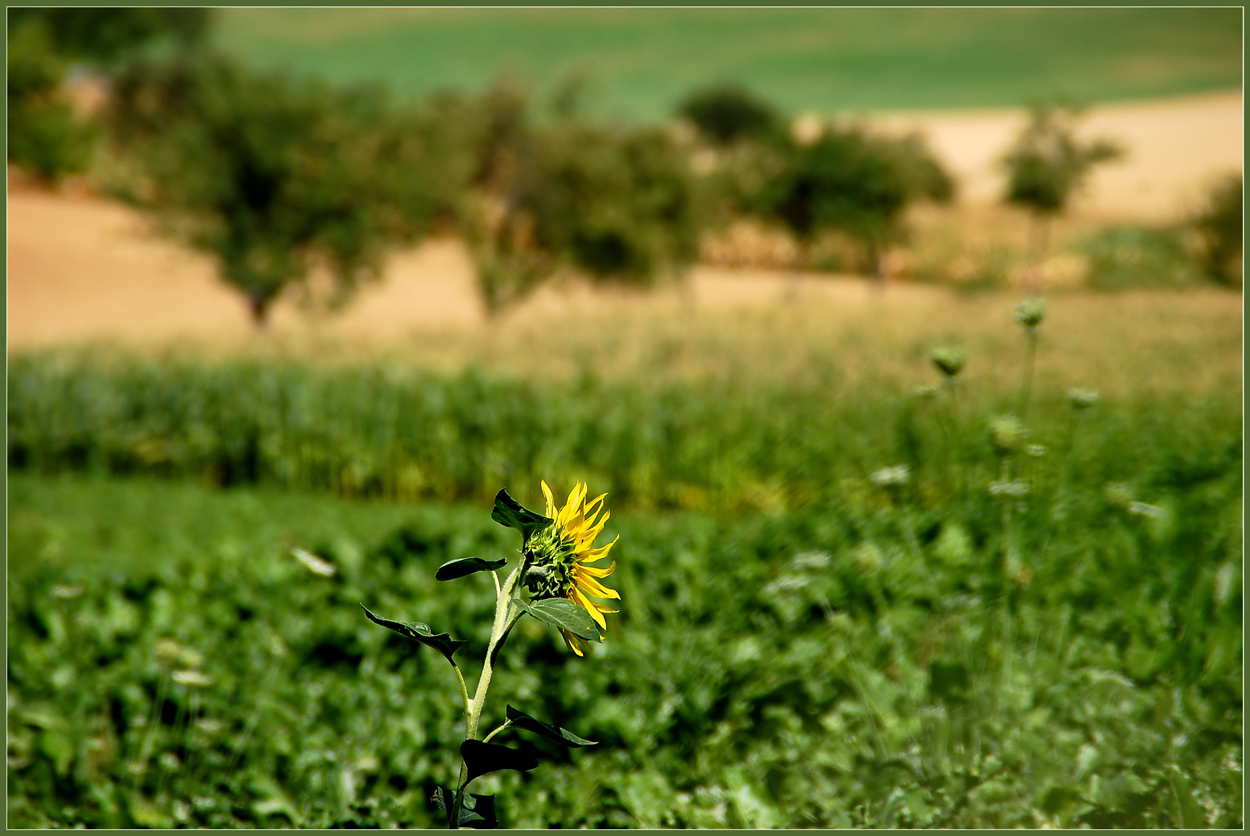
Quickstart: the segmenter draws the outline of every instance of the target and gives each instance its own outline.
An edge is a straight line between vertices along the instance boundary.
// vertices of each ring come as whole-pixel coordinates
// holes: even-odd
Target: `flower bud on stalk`
[[[959,375],[966,364],[966,354],[962,349],[955,347],[946,347],[934,350],[931,355],[932,361],[937,369],[948,378],[952,379]]]
[[[1027,435],[1027,428],[1013,413],[996,417],[991,420],[989,430],[992,444],[1000,457],[1006,457],[1018,452],[1022,449]]]

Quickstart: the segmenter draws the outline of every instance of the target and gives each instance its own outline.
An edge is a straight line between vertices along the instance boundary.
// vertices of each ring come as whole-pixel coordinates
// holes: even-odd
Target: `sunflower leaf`
[[[533,752],[515,749],[506,746],[474,740],[466,740],[461,745],[460,751],[467,767],[467,781],[471,781],[481,775],[500,770],[507,769],[519,771],[527,771],[537,767],[538,761]]]
[[[481,571],[492,571],[500,568],[507,563],[507,559],[489,560],[476,557],[469,557],[448,561],[439,567],[435,575],[436,580],[445,581],[456,579]]]
[[[597,742],[584,739],[563,728],[552,725],[539,720],[507,704],[506,711],[506,716],[511,725],[535,733],[573,748],[585,746],[597,745]]]
[[[450,812],[454,805],[454,796],[450,790],[441,786],[436,787],[432,799],[439,810],[447,819],[450,826]]]
[[[459,826],[483,829],[492,829],[498,826],[494,805],[494,795],[465,794],[459,819]],[[448,818],[449,827],[451,813],[454,808],[454,792],[439,785],[436,789],[432,799],[440,812]]]
[[[542,515],[524,508],[502,488],[496,496],[491,518],[502,525],[518,530],[522,533],[524,540],[528,540],[533,533],[546,528],[555,522]]]
[[[581,638],[593,641],[602,641],[602,637],[597,625],[584,608],[570,600],[562,598],[552,598],[528,602],[516,598],[512,601],[523,611],[548,624],[565,630]]]
[[[362,605],[367,617],[375,623],[401,634],[410,639],[432,648],[441,653],[454,665],[453,653],[468,642],[453,639],[446,633],[434,634],[429,625],[419,622],[404,623],[381,618],[375,615]]]
[[[494,805],[494,795],[469,794],[464,797],[459,823],[461,827],[471,827],[477,829],[492,829],[498,826]]]

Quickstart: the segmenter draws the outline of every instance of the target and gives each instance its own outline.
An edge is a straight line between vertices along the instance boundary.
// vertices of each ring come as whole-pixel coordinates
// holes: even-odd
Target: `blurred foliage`
[[[11,357],[8,382],[8,459],[11,469],[45,472],[76,470],[120,474],[155,473],[224,485],[257,484],[397,499],[490,500],[500,487],[582,479],[613,495],[613,507],[713,509],[738,512],[783,509],[843,501],[855,480],[893,460],[909,461],[920,489],[936,503],[959,489],[950,467],[953,460],[988,483],[999,471],[981,419],[965,413],[958,433],[950,435],[943,404],[911,400],[893,384],[869,377],[853,385],[841,383],[835,369],[827,369],[799,383],[751,383],[732,378],[657,381],[647,386],[600,381],[592,374],[547,383],[486,375],[473,369],[451,376],[380,362],[318,368],[295,360],[156,358],[56,352]],[[1175,407],[1171,390],[1106,399],[1098,425],[1084,428],[1083,444],[1108,469],[1088,477],[1122,481],[1121,470],[1136,472],[1150,463],[1206,461],[1217,472],[1240,461],[1240,393],[1193,393]],[[1065,443],[1067,407],[1062,393],[1039,388],[1033,408],[1039,417],[1030,442],[1057,447]],[[1016,408],[1016,392],[963,394],[964,408],[985,416]],[[902,396],[901,408],[886,407]]]
[[[1084,183],[1091,169],[1100,164],[1115,160],[1124,154],[1124,149],[1116,142],[1103,138],[1086,141],[1078,140],[1075,133],[1081,113],[1073,106],[1038,105],[1033,109],[1030,121],[1002,160],[1009,178],[1004,201],[1029,210],[1039,217],[1063,213],[1073,195]]]
[[[164,231],[214,257],[222,278],[245,294],[256,322],[263,325],[271,303],[291,284],[308,288],[310,276],[319,270],[331,279],[328,304],[342,303],[358,283],[377,276],[386,250],[425,234],[440,211],[448,211],[455,167],[444,168],[446,145],[426,118],[395,107],[379,88],[333,90],[277,75],[254,73],[223,57],[189,53],[170,61],[135,61],[117,73],[109,113],[112,136],[132,166],[113,190],[152,215]]]
[[[694,124],[706,147],[702,162],[697,149],[691,164],[703,172],[715,220],[724,223],[740,216],[753,216],[785,228],[801,245],[807,261],[839,260],[834,252],[817,253],[813,246],[841,235],[853,240],[861,250],[860,266],[873,276],[881,276],[884,250],[908,237],[902,218],[907,208],[920,199],[946,203],[954,198],[955,184],[919,135],[891,136],[876,134],[862,126],[848,123],[813,126],[814,133],[791,129],[786,116],[738,86],[720,86],[698,91],[682,104],[677,114]]]
[[[8,161],[28,171],[47,182],[56,182],[68,175],[84,173],[88,169],[98,131],[94,125],[77,115],[63,87],[66,70],[66,60],[57,53],[47,27],[40,18],[32,18],[23,23],[10,22],[7,40]]]
[[[580,113],[575,95],[564,96],[554,104],[552,117],[541,120],[531,113],[523,91],[498,85],[478,100],[477,165],[473,191],[461,221],[476,263],[485,305],[492,313],[524,297],[543,282],[565,271],[579,272],[594,281],[646,287],[666,278],[677,278],[696,255],[701,222],[700,205],[686,160],[677,144],[661,130],[590,123]]]
[[[37,21],[49,35],[56,52],[69,59],[108,63],[120,59],[130,52],[161,40],[171,41],[181,50],[202,43],[208,31],[213,11],[206,8],[130,7],[126,8],[103,7],[15,7],[7,10],[10,33]]]
[[[1203,284],[1208,280],[1203,269],[1187,248],[1181,232],[1175,229],[1132,226],[1117,226],[1102,230],[1074,244],[1073,248],[1088,260],[1087,286],[1103,290],[1119,290],[1142,287],[1185,288]]]
[[[516,629],[495,670],[498,697],[601,742],[570,753],[551,743],[539,770],[484,779],[500,794],[499,821],[508,827],[1040,827],[1241,827],[1241,487],[1239,450],[1214,455],[1218,433],[1176,433],[1182,404],[1172,400],[1166,417],[1142,411],[1118,444],[1101,443],[1101,404],[1076,445],[1069,480],[1059,483],[1060,458],[1044,459],[1013,537],[1030,570],[1026,584],[999,571],[1005,546],[999,506],[979,484],[956,501],[932,500],[921,483],[886,491],[865,476],[840,478],[840,499],[790,512],[715,517],[694,513],[614,513],[611,533],[621,535],[615,580],[624,600],[609,640],[585,661],[571,656],[550,629]],[[224,492],[172,482],[9,475],[9,826],[435,826],[432,790],[455,774],[456,685],[441,657],[369,624],[359,603],[392,616],[425,621],[482,649],[494,591],[479,575],[461,580],[453,597],[432,578],[441,562],[468,554],[515,559],[515,539],[476,506],[370,504],[246,489]],[[333,578],[311,573],[289,553],[305,547],[334,565]],[[812,430],[829,448],[852,449],[847,437]],[[1101,488],[1110,473],[1126,482],[1113,497]],[[508,480],[524,496],[536,486]]]
[[[717,146],[726,147],[743,140],[770,140],[787,131],[785,121],[774,106],[737,84],[723,84],[700,89],[688,96],[677,108],[678,115],[689,121],[703,138]]]
[[[1242,283],[1243,221],[1243,176],[1239,173],[1230,175],[1215,184],[1210,193],[1207,205],[1193,220],[1193,225],[1201,236],[1203,258],[1207,271],[1221,283],[1240,287]]]
[[[76,111],[66,88],[67,73],[71,65],[94,72],[105,71],[131,53],[170,40],[183,50],[204,39],[212,10],[168,8],[51,8],[27,7],[8,9],[8,160],[47,182],[56,182],[68,175],[87,173],[100,132],[97,123]]]
[[[853,125],[826,126],[811,143],[794,143],[786,150],[787,163],[779,174],[764,181],[759,201],[765,212],[783,222],[801,242],[810,242],[822,231],[839,231],[859,242],[865,251],[863,265],[870,275],[881,276],[881,259],[885,248],[904,239],[903,212],[915,201],[927,199],[946,203],[954,197],[954,182],[929,151],[922,138],[915,134],[900,138],[879,136]]]

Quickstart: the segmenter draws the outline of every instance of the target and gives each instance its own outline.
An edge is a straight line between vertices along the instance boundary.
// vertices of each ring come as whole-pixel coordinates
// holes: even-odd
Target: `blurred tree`
[[[46,30],[57,53],[69,59],[99,63],[109,63],[123,58],[134,49],[162,40],[171,41],[183,49],[202,42],[211,21],[212,10],[205,8],[128,7],[124,8],[91,7],[20,7],[8,9],[10,31],[38,20]]]
[[[476,188],[465,214],[465,230],[477,264],[485,305],[492,313],[523,297],[565,267],[584,273],[595,281],[648,287],[666,275],[677,275],[696,256],[699,227],[699,204],[683,153],[667,134],[654,130],[592,125],[578,115],[577,107],[556,104],[556,118],[545,124],[534,124],[516,90],[496,88],[481,99]]]
[[[9,28],[7,44],[8,161],[49,182],[56,182],[67,175],[82,173],[87,169],[96,135],[95,126],[77,116],[63,86],[66,67],[65,61],[55,50],[46,25],[38,18]]]
[[[8,9],[8,160],[51,183],[67,175],[86,172],[99,132],[98,125],[76,113],[65,87],[66,73],[72,63],[105,70],[135,50],[166,40],[185,47],[201,40],[210,20],[211,10],[187,8],[56,8],[24,7]]]
[[[697,91],[684,100],[678,107],[678,115],[690,121],[705,140],[717,146],[725,147],[744,140],[765,140],[785,133],[786,125],[779,112],[770,104],[737,84],[721,84]]]
[[[1082,186],[1094,166],[1120,158],[1125,151],[1117,142],[1103,138],[1082,142],[1075,137],[1075,130],[1081,114],[1076,107],[1057,105],[1035,106],[1029,122],[1002,160],[1009,176],[1004,201],[1028,210],[1032,218],[1034,259],[1035,268],[1041,263],[1047,250],[1051,220],[1065,211],[1073,194]]]
[[[1199,233],[1202,243],[1202,257],[1205,269],[1221,283],[1238,286],[1242,285],[1243,219],[1243,176],[1239,173],[1226,176],[1212,188],[1206,207],[1193,218],[1192,225]]]
[[[109,116],[112,136],[133,168],[114,186],[117,194],[149,212],[163,231],[214,257],[222,278],[245,294],[256,325],[263,326],[272,303],[289,285],[302,289],[306,300],[336,305],[346,300],[359,282],[377,276],[387,247],[413,239],[455,208],[445,196],[455,194],[468,173],[467,160],[431,122],[431,113],[400,112],[375,88],[336,90],[271,74],[256,74],[220,56],[185,56],[167,63],[135,62],[117,74]],[[330,291],[318,298],[307,279],[319,272],[330,279]]]
[[[864,267],[873,277],[883,278],[882,258],[886,248],[906,237],[903,215],[908,206],[922,198],[946,203],[954,197],[954,183],[918,135],[899,138],[874,135],[856,126],[827,126],[810,144],[791,143],[785,168],[763,184],[757,205],[784,223],[806,249],[820,232],[835,230],[849,235],[864,248]]]

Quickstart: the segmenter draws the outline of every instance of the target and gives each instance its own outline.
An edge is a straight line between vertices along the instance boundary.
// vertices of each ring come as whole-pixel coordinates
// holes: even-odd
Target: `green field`
[[[466,640],[466,676],[484,648],[494,591],[481,574],[440,585],[433,570],[452,557],[516,558],[516,534],[490,521],[490,497],[500,486],[539,508],[539,477],[566,491],[575,477],[609,492],[621,614],[609,616],[607,640],[589,659],[575,659],[552,630],[526,618],[505,647],[486,708],[490,728],[508,703],[599,743],[571,751],[539,741],[540,767],[480,778],[504,826],[1238,827],[1242,825],[1242,411],[1232,313],[1219,298],[1157,294],[1118,299],[1127,323],[1112,324],[1094,301],[1057,302],[1046,321],[1026,442],[986,430],[993,416],[1020,409],[1024,340],[1004,310],[1005,342],[984,326],[966,330],[971,359],[958,392],[915,393],[915,382],[937,383],[925,338],[882,332],[860,347],[860,373],[838,367],[855,340],[819,352],[815,333],[770,322],[764,333],[824,361],[786,367],[752,344],[749,323],[712,329],[772,374],[547,375],[422,369],[379,358],[322,366],[300,357],[221,358],[54,352],[13,357],[9,378],[9,826],[437,826],[430,794],[454,780],[459,735],[455,679],[438,655],[368,623],[359,604],[392,619],[421,620]],[[1087,411],[1076,411],[1064,393],[1104,374],[1122,380]],[[710,336],[682,320],[686,340],[657,341],[673,360]],[[312,574],[291,555],[301,547],[333,563],[334,577]],[[1115,348],[1111,366],[1082,348],[1081,336]],[[531,343],[533,369],[569,347]],[[903,350],[912,384],[881,372]],[[880,469],[908,465],[903,485],[882,486]],[[963,301],[965,316],[1003,304]],[[1202,309],[1208,326],[1195,331],[1185,315]],[[1081,310],[1107,325],[1101,332],[1081,324]]]
[[[335,81],[384,81],[405,94],[420,95],[447,88],[476,89],[503,75],[545,89],[569,72],[588,73],[596,111],[650,121],[668,116],[681,98],[700,85],[729,80],[744,82],[788,111],[844,112],[886,109],[1018,106],[1041,97],[1063,95],[1087,103],[1241,88],[1241,10],[1233,8],[1001,9],[500,9],[233,9],[221,9],[215,43],[259,66],[282,68]]]

